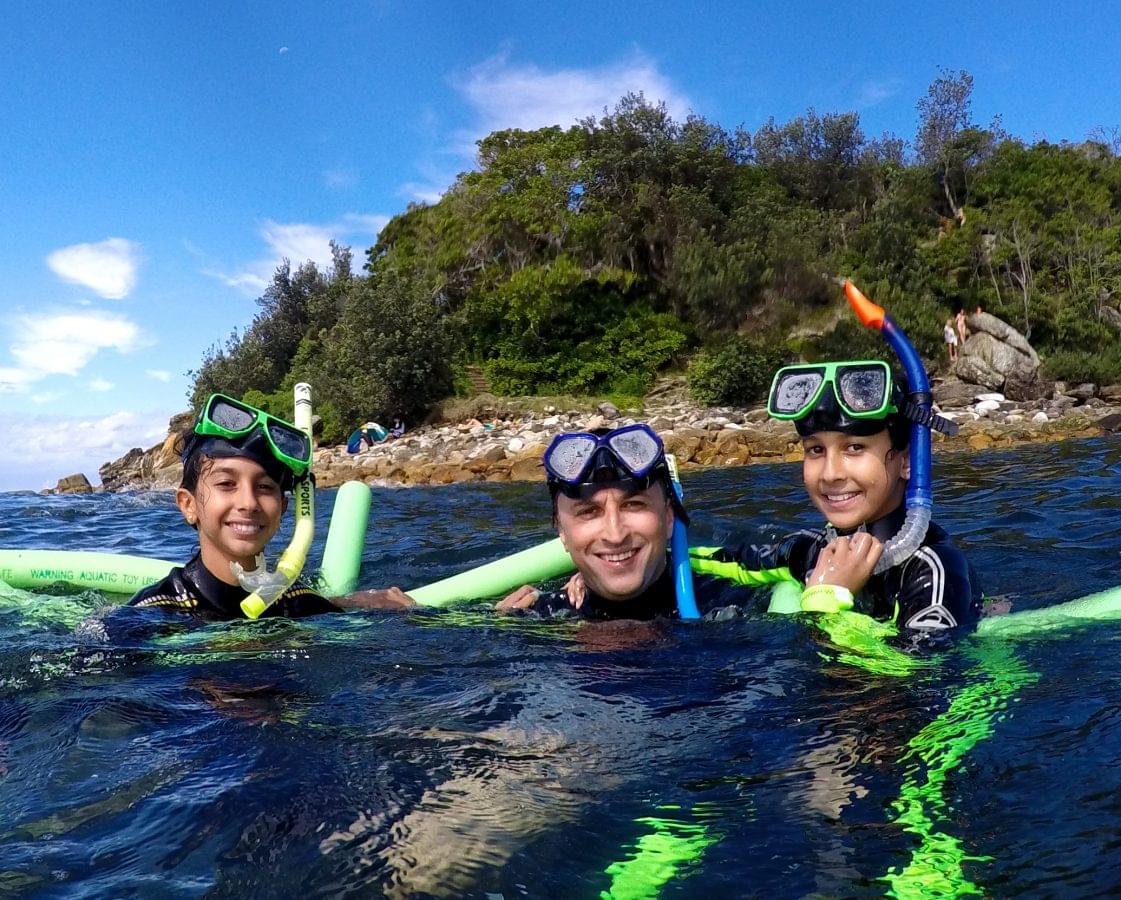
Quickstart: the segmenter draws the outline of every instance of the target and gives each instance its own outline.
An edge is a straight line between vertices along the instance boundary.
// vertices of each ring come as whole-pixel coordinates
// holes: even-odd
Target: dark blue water
[[[602,629],[496,618],[484,608],[437,613],[354,613],[309,620],[215,625],[187,633],[104,643],[73,626],[106,602],[100,594],[42,598],[0,587],[0,893],[76,897],[377,896],[577,897],[618,896],[940,896],[953,895],[1094,897],[1121,892],[1121,625],[1099,622],[1013,643],[971,638],[907,677],[888,677],[851,663],[809,622],[759,615],[731,622]],[[982,571],[986,591],[1027,610],[1121,583],[1120,448],[1104,440],[938,459],[937,514]],[[419,585],[550,537],[548,502],[540,485],[461,486],[375,491],[362,585]],[[193,538],[166,494],[58,498],[0,494],[0,546],[98,550],[185,559]],[[686,477],[697,544],[775,533],[815,521],[798,487],[796,465],[705,472]],[[333,493],[317,497],[324,527]]]

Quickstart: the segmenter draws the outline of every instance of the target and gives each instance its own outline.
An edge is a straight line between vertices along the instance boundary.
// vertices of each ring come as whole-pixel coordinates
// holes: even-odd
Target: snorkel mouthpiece
[[[913,411],[909,452],[911,472],[906,493],[906,514],[904,523],[899,532],[885,544],[884,550],[874,570],[878,574],[906,560],[919,548],[925,536],[932,515],[933,499],[931,483],[931,428],[913,419],[920,418],[929,421],[933,399],[926,370],[917,352],[903,331],[885,310],[868,299],[849,279],[844,282],[845,294],[853,310],[864,326],[877,329],[893,350],[901,363],[909,385],[908,402]]]
[[[231,568],[243,588],[251,593],[240,604],[242,610],[249,619],[257,619],[295,582],[304,567],[314,536],[314,481],[310,468],[303,477],[297,480],[293,489],[295,509],[295,525],[292,539],[278,561],[275,572],[268,572],[263,553],[257,557],[257,567],[252,571],[245,571],[238,563],[231,563]],[[295,414],[295,425],[312,438],[311,389],[305,382],[294,386]]]

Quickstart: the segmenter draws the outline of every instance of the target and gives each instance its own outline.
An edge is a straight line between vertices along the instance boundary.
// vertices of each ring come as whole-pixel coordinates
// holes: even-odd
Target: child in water
[[[857,362],[785,367],[775,375],[768,407],[772,416],[793,421],[804,446],[803,480],[808,496],[829,523],[823,530],[796,532],[771,545],[753,545],[693,550],[693,570],[725,575],[747,584],[774,582],[774,571],[784,569],[805,586],[801,608],[811,611],[850,609],[924,633],[972,625],[980,615],[982,592],[974,570],[943,529],[931,522],[918,547],[907,557],[881,572],[873,574],[885,543],[900,531],[906,515],[905,493],[910,472],[909,446],[911,426],[903,393],[885,362]]]
[[[248,572],[256,568],[258,556],[278,530],[287,505],[287,495],[299,478],[310,477],[312,440],[296,426],[233,399],[216,393],[209,398],[182,450],[183,474],[175,501],[186,522],[198,531],[199,549],[184,566],[174,568],[164,579],[140,591],[130,600],[130,606],[151,607],[186,613],[196,618],[212,621],[244,618],[239,604],[251,593],[241,586],[231,566],[235,563]],[[341,608],[296,581],[265,611],[264,615],[298,617],[336,611]]]

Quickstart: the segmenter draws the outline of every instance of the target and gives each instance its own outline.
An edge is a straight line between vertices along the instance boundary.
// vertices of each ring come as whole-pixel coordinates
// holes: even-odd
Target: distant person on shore
[[[958,307],[955,317],[956,328],[960,343],[963,346],[970,332],[966,323],[966,315],[963,308]]]
[[[947,347],[949,360],[952,364],[958,357],[958,338],[954,323],[952,316],[945,321],[943,336]]]
[[[402,436],[406,430],[405,425],[402,419],[398,417],[399,418],[395,418],[392,426],[387,435],[392,438],[398,438]]]

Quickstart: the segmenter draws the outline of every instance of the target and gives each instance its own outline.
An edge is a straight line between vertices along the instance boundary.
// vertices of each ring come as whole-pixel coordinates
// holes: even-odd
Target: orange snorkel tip
[[[883,308],[869,300],[849,279],[845,279],[843,287],[848,300],[856,315],[864,326],[882,330],[884,319],[886,314]]]

